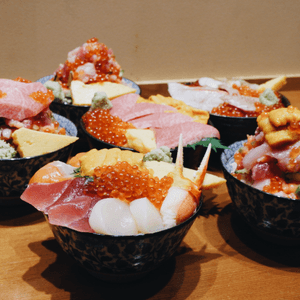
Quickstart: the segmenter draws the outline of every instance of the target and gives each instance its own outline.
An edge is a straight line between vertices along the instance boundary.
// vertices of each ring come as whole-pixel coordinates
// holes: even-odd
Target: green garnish
[[[92,181],[95,179],[91,176],[85,176],[81,175],[81,168],[79,167],[75,169],[74,168],[73,175],[74,173],[74,177],[80,178],[84,178],[88,179],[88,182]]]
[[[81,168],[79,167],[75,169],[74,168],[74,172],[73,170],[74,177],[84,177],[82,176],[81,176],[80,172],[81,174]]]
[[[295,192],[295,194],[298,196],[296,197],[300,197],[300,186],[299,184]]]
[[[108,98],[106,93],[104,92],[95,92],[95,93],[92,99],[91,108],[89,109],[93,110],[98,108],[103,109],[110,109],[113,107],[112,103]]]
[[[249,170],[248,170],[244,168],[245,169],[236,170],[235,173],[238,174],[248,174],[249,172]]]
[[[270,106],[275,104],[278,103],[279,100],[271,88],[268,88],[264,90],[262,94],[260,94],[259,99],[260,102],[265,105]]]
[[[196,146],[201,145],[199,146],[208,147],[208,146],[210,143],[212,148],[216,153],[217,151],[217,149],[228,149],[228,147],[223,145],[222,145],[220,140],[215,138],[205,138],[200,141],[190,145],[189,143],[187,146],[188,147],[190,147],[194,149],[195,151]]]

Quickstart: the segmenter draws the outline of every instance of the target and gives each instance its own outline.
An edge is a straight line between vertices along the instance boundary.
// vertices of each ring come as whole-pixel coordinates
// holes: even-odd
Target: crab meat
[[[180,135],[178,150],[176,160],[175,170],[173,178],[174,180],[172,187],[170,188],[166,197],[164,200],[160,210],[162,216],[163,222],[165,228],[169,228],[181,223],[190,217],[195,211],[198,205],[201,194],[201,189],[204,179],[207,168],[211,150],[211,144],[209,144],[203,159],[198,169],[195,173],[195,183],[191,181],[183,176],[183,150],[182,135]]]

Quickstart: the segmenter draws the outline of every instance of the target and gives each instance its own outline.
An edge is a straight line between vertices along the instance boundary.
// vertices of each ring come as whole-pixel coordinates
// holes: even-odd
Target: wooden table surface
[[[159,268],[138,281],[124,284],[105,283],[96,279],[74,263],[62,250],[56,241],[42,214],[30,206],[8,207],[0,207],[0,299],[7,300],[19,299],[30,300],[38,300],[49,299],[56,300],[73,299],[158,299],[240,299],[300,299],[300,246],[281,246],[267,242],[257,237],[237,215],[233,210],[226,185],[204,192],[204,202],[201,215],[197,218],[174,257]],[[293,90],[282,92],[294,106],[300,107],[300,91]],[[208,172],[222,176],[222,172],[217,166],[211,167]]]

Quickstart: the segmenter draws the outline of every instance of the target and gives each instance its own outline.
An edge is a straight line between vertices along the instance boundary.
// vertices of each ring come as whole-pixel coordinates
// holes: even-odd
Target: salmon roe
[[[264,112],[268,112],[279,108],[284,107],[284,105],[281,100],[279,94],[277,93],[277,97],[279,98],[279,102],[273,105],[269,106],[263,104],[258,101],[255,103],[256,111],[254,112],[249,111],[247,112],[240,109],[227,103],[223,103],[219,105],[219,106],[212,109],[212,113],[215,114],[224,116],[239,117],[256,117],[260,115],[260,114]],[[246,85],[238,86],[235,84],[233,84],[232,87],[240,92],[238,93],[243,96],[254,97],[258,98],[259,97],[259,93],[255,90]]]
[[[236,86],[238,85],[234,84],[232,86],[233,88],[238,90],[240,95],[252,97],[259,97],[259,93],[255,90],[246,85]]]
[[[94,173],[94,180],[87,185],[83,193],[92,195],[96,193],[101,199],[112,197],[129,202],[139,198],[147,197],[154,206],[159,209],[168,192],[173,182],[173,178],[166,176],[161,179],[154,177],[150,174],[148,169],[141,169],[136,165],[131,166],[128,162],[125,161],[119,162],[112,166],[103,166],[95,168]]]
[[[6,93],[5,93],[0,90],[0,98],[4,97],[8,94]]]
[[[120,118],[116,116],[112,116],[109,111],[109,109],[101,109],[99,108],[88,112],[82,117],[82,119],[85,125],[85,129],[93,136],[107,143],[119,146],[123,146],[127,144],[127,139],[125,135],[126,130],[132,128],[137,128],[129,122],[123,122]]]
[[[17,77],[17,78],[13,80],[16,81],[26,83],[32,83],[32,81],[25,79],[21,77]]]
[[[284,107],[284,105],[280,99],[279,102],[273,105],[269,106],[263,104],[259,102],[255,102],[256,110],[257,111],[253,112],[249,111],[247,112],[240,109],[227,103],[223,103],[219,105],[219,106],[212,109],[212,113],[215,114],[223,116],[240,117],[256,117],[260,115],[261,113],[265,112],[269,112],[269,111]]]
[[[112,50],[108,48],[105,44],[99,43],[97,38],[90,38],[83,46],[81,55],[77,55],[74,62],[67,61],[64,63],[64,67],[57,70],[56,75],[57,80],[60,81],[63,87],[67,88],[69,79],[70,72],[73,71],[73,80],[77,80],[79,73],[75,72],[78,67],[87,63],[93,63],[95,67],[96,72],[96,76],[89,79],[87,83],[91,83],[105,81],[110,81],[120,83],[122,79],[121,74],[121,67],[116,61],[114,56]]]
[[[273,194],[277,193],[283,190],[283,186],[284,180],[281,178],[277,176],[274,177],[270,179],[270,184],[264,187],[263,190],[263,191],[268,193]]]
[[[46,93],[45,93],[41,91],[34,92],[29,95],[29,96],[37,102],[38,102],[44,105],[48,105],[50,103],[54,100],[54,96],[52,90],[48,89]]]

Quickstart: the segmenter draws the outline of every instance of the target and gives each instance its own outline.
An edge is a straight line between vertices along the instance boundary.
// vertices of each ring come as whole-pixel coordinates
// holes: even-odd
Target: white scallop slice
[[[189,193],[185,190],[181,188],[177,187],[171,187],[169,190],[167,195],[162,204],[160,211],[163,220],[163,224],[165,228],[169,228],[175,226],[176,224],[176,220],[178,211],[180,206],[184,200],[188,197],[190,197]]]
[[[130,235],[134,235],[138,234],[138,231],[136,223],[130,211],[129,205],[123,201],[115,198],[107,198],[99,201],[96,204],[93,208],[89,219],[89,223],[92,229],[97,233],[109,235],[116,235],[121,236]]]
[[[146,198],[140,198],[135,200],[130,203],[130,209],[133,216],[137,224],[138,230],[142,233],[151,233],[159,231],[163,229],[164,228],[161,215],[156,207],[145,197]]]

